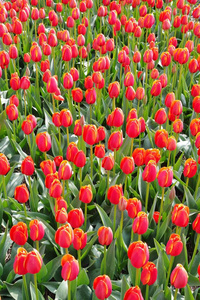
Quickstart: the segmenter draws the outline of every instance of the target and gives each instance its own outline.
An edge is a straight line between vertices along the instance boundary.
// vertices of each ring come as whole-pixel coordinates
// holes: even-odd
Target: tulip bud
[[[171,167],[164,167],[160,169],[157,174],[158,184],[162,187],[168,187],[172,184],[173,176],[173,172]]]
[[[28,201],[29,197],[29,192],[25,184],[24,184],[17,186],[15,189],[14,194],[14,198],[20,203],[24,203]]]
[[[34,250],[28,253],[25,262],[25,267],[28,273],[33,274],[39,273],[39,272],[41,269],[43,262],[42,258],[39,252],[35,249]]]
[[[46,152],[50,150],[51,146],[51,140],[50,135],[46,132],[41,133],[37,134],[36,139],[36,143],[38,147],[41,152]]]
[[[168,243],[167,241],[166,249],[166,253],[169,255],[173,256],[177,256],[181,253],[183,248],[183,244],[179,235],[177,234],[171,234]]]
[[[149,258],[149,252],[147,244],[142,242],[143,241],[137,241],[139,242],[135,242],[131,243],[128,249],[128,258],[130,259],[131,263],[134,268],[140,268],[142,267],[148,262]]]
[[[82,186],[79,192],[79,200],[84,203],[90,203],[92,200],[93,195],[91,185],[86,185],[88,186]]]
[[[182,227],[186,227],[188,225],[189,219],[189,207],[186,206],[182,204],[175,204],[175,205],[172,212],[172,223],[176,225],[177,226]]]
[[[112,284],[110,278],[106,275],[102,275],[95,278],[93,284],[93,288],[95,292],[95,294],[97,298],[102,300],[107,298],[111,295],[112,289]]]
[[[138,234],[140,235],[144,234],[147,231],[149,223],[148,218],[146,213],[141,211],[142,212],[138,212],[137,216],[134,221],[133,224],[132,228],[133,232]]]
[[[137,214],[141,211],[142,207],[141,201],[136,198],[132,198],[128,199],[128,200],[126,209],[128,213],[128,216],[133,219],[137,216]]]
[[[61,274],[62,278],[66,281],[67,280],[71,281],[75,280],[79,273],[79,266],[78,262],[72,255],[68,254],[67,254],[63,256],[61,262],[62,269]]]
[[[113,168],[114,164],[114,158],[112,154],[110,153],[109,155],[104,157],[102,161],[102,167],[106,170],[111,170]]]
[[[177,264],[177,265],[173,271],[172,272],[170,278],[171,285],[172,285],[177,289],[183,288],[187,285],[188,279],[188,275],[185,269],[181,264]]]
[[[61,196],[62,194],[62,186],[59,180],[58,179],[54,179],[50,186],[49,191],[49,193],[50,197],[57,198]]]
[[[124,296],[124,300],[130,300],[135,299],[140,300],[144,300],[144,298],[143,297],[140,289],[139,286],[134,286],[136,287],[132,287],[127,290]]]
[[[122,158],[120,165],[121,170],[126,174],[131,174],[134,170],[135,167],[133,158],[131,157],[126,157]]]
[[[109,201],[113,204],[118,204],[120,199],[123,195],[122,185],[120,184],[121,185],[116,185],[109,187],[107,194],[107,197]]]
[[[25,263],[28,252],[25,249],[21,247],[20,246],[17,250],[17,254],[14,261],[13,267],[15,274],[22,275],[28,274],[27,273],[27,271],[25,267]]]
[[[103,226],[99,228],[97,233],[99,242],[102,245],[106,245],[106,246],[110,245],[113,239],[113,235],[112,230],[110,227],[107,227]]]
[[[157,171],[156,168],[156,162],[154,160],[150,160],[147,164],[142,174],[142,176],[143,180],[148,182],[149,183],[155,180],[156,178]]]
[[[5,175],[9,172],[10,168],[10,165],[8,160],[6,156],[2,153],[0,153],[0,175]]]
[[[158,272],[156,267],[154,263],[150,262],[147,262],[143,267],[143,269],[141,273],[141,280],[143,285],[147,285],[146,284],[150,286],[150,285],[154,284],[157,279],[157,274]]]
[[[28,233],[27,226],[26,224],[22,222],[18,222],[17,224],[12,226],[10,230],[10,236],[11,240],[15,242],[18,245],[23,245],[27,242],[28,238]]]
[[[72,243],[74,239],[74,235],[73,230],[70,224],[68,222],[67,224],[62,226],[58,228],[55,234],[55,242],[61,247],[65,248],[69,248],[69,247]]]
[[[173,186],[169,194],[169,198],[172,202],[175,198],[176,196],[176,191],[174,186]]]
[[[30,238],[34,241],[38,240],[37,241],[41,240],[44,236],[45,232],[44,230],[44,226],[42,222],[35,219],[36,220],[32,220],[29,224],[30,232]]]
[[[197,164],[195,160],[191,158],[190,158],[186,160],[184,166],[183,174],[185,177],[192,178],[194,175],[195,177],[195,175],[197,171]]]
[[[79,228],[75,228],[74,231],[74,235],[73,246],[76,250],[80,250],[81,248],[81,250],[86,246],[87,240],[87,233],[83,233],[85,232],[83,230]]]
[[[68,221],[72,227],[73,228],[77,228],[82,226],[84,222],[84,217],[83,212],[81,208],[77,209],[72,209],[68,214]]]

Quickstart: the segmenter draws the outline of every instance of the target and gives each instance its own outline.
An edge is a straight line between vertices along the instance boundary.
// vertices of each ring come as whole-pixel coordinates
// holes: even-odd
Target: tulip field
[[[105,300],[182,300],[200,300],[200,106],[200,6],[197,0],[61,0],[0,0],[0,299],[4,300]]]

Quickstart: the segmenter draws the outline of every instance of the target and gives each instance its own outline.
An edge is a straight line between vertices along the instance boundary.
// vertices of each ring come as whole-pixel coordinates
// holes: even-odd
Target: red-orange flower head
[[[148,182],[149,183],[155,180],[156,178],[157,171],[156,168],[156,162],[154,160],[150,160],[147,164],[142,174],[142,176],[143,180]]]
[[[184,166],[183,175],[186,177],[190,178],[194,176],[195,176],[195,175],[197,171],[197,165],[196,161],[192,158],[190,158],[186,160]]]
[[[98,230],[97,234],[98,236],[99,243],[102,245],[106,245],[106,246],[110,245],[113,239],[113,233],[111,228],[109,227],[101,226]]]
[[[28,273],[33,274],[34,274],[38,273],[41,269],[43,262],[42,258],[39,252],[35,249],[34,250],[28,253],[25,262],[25,267]]]
[[[198,214],[193,223],[192,222],[192,227],[195,232],[199,234],[200,234],[200,213],[198,213]]]
[[[74,236],[73,245],[74,249],[78,250],[81,249],[81,250],[86,246],[87,240],[87,233],[83,233],[85,232],[83,230],[79,228],[75,228],[74,231]]]
[[[121,185],[116,185],[109,187],[107,194],[107,197],[109,201],[113,204],[118,204],[120,199],[123,195],[122,185],[120,184]]]
[[[72,209],[68,214],[68,221],[72,227],[73,228],[77,228],[82,226],[84,222],[84,217],[83,212],[81,208],[77,209]]]
[[[28,238],[28,233],[27,226],[26,224],[22,222],[18,222],[17,224],[12,226],[10,230],[10,236],[11,240],[15,242],[16,244],[21,246],[25,244],[27,242]]]
[[[41,49],[36,42],[35,44],[33,44],[30,50],[31,59],[35,62],[39,62],[42,58],[42,53]]]
[[[58,174],[60,180],[69,180],[71,178],[72,174],[72,168],[68,161],[67,160],[63,160],[60,165],[59,167]]]
[[[171,285],[172,285],[177,289],[184,288],[187,284],[188,280],[188,276],[187,272],[184,267],[180,264],[177,264],[177,265],[173,271],[172,272],[170,278]]]
[[[156,113],[154,118],[156,123],[158,123],[160,125],[164,124],[167,120],[167,116],[166,112],[164,108],[160,108],[162,109],[159,109]]]
[[[153,82],[151,90],[151,95],[157,97],[155,96],[159,96],[162,90],[162,85],[160,80],[157,80]]]
[[[133,219],[134,218],[135,218],[140,211],[141,211],[142,207],[141,201],[136,198],[129,198],[127,204],[126,209],[128,213],[128,216]]]
[[[113,151],[116,150],[117,152],[123,143],[123,135],[122,131],[116,131],[114,132],[113,132],[110,136],[108,140],[108,149]]]
[[[161,58],[160,56],[162,66],[165,67],[169,66],[169,65],[171,62],[171,56],[169,52],[164,52],[161,54]]]
[[[25,248],[19,247],[17,250],[17,256],[16,254],[14,262],[13,267],[15,274],[22,275],[28,274],[27,273],[27,271],[25,267],[25,261],[28,253]]]
[[[135,242],[131,243],[128,249],[128,258],[130,259],[132,266],[136,268],[140,268],[142,267],[148,262],[149,258],[149,253],[148,246],[147,244],[142,242],[143,241],[137,241],[139,242]]]
[[[112,292],[112,284],[110,279],[109,276],[105,275],[102,275],[95,278],[93,284],[93,288],[95,292],[96,297],[101,300],[107,299],[111,294]],[[113,12],[115,11],[110,11]]]
[[[29,197],[29,192],[26,185],[24,184],[20,185],[15,188],[14,194],[14,198],[20,203],[24,203],[28,201]]]
[[[157,279],[157,274],[158,272],[156,267],[154,263],[152,262],[147,262],[143,267],[143,269],[141,273],[141,280],[143,285],[149,285],[149,286],[153,284],[154,284]]]
[[[44,230],[44,226],[42,222],[35,219],[33,220],[29,223],[30,233],[30,238],[34,241],[38,240],[37,241],[41,240],[44,236],[45,232]]]
[[[155,143],[157,147],[162,148],[167,147],[168,139],[168,132],[164,129],[160,129],[162,130],[157,130],[155,134]]]
[[[173,176],[173,172],[172,167],[164,167],[160,169],[157,174],[158,184],[162,187],[168,187],[172,184]]]
[[[133,224],[132,228],[133,232],[139,234],[139,235],[143,234],[147,231],[149,224],[148,217],[146,213],[142,211],[141,211],[139,212],[138,212],[137,216],[134,221]]]
[[[183,248],[183,244],[179,235],[177,234],[171,234],[168,242],[167,243],[166,248],[166,252],[167,254],[172,256],[176,256],[180,255],[180,252],[181,254]]]
[[[9,172],[10,168],[10,165],[8,160],[6,156],[2,153],[0,153],[0,175],[5,175]]]
[[[106,170],[111,170],[113,168],[114,164],[114,158],[112,154],[110,152],[109,155],[104,157],[102,161],[102,167]]]
[[[61,196],[62,192],[62,186],[59,180],[58,179],[54,179],[51,184],[49,189],[49,193],[50,197],[57,198]]]
[[[176,225],[177,226],[182,227],[186,227],[188,225],[189,221],[189,207],[182,204],[175,204],[175,205],[172,212],[172,223]]]
[[[72,97],[75,102],[80,103],[83,99],[83,93],[81,89],[80,88],[76,88],[72,90]]]
[[[145,158],[145,149],[143,148],[136,148],[133,152],[132,154],[134,161],[137,166],[142,166],[144,164]]]
[[[115,81],[117,82],[110,83],[108,87],[108,91],[110,99],[111,98],[117,98],[119,96],[120,90],[120,86],[119,82]]]
[[[94,145],[96,143],[97,137],[97,127],[94,125],[92,125],[88,124],[83,127],[83,139],[86,143],[90,145]]]
[[[135,299],[140,300],[144,300],[144,298],[143,297],[140,289],[139,286],[134,286],[136,287],[132,287],[127,290],[124,296],[124,300],[130,300]]]
[[[133,157],[129,157],[125,156],[127,157],[123,157],[120,164],[120,167],[123,172],[123,173],[127,174],[131,174],[134,170],[135,166],[134,162]]]
[[[75,257],[69,254],[67,254],[63,256],[61,262],[62,269],[61,274],[62,278],[66,281],[67,280],[71,281],[75,280],[79,273],[79,266],[78,261],[74,258]]]
[[[49,132],[41,132],[43,133],[38,133],[36,137],[36,143],[38,147],[41,152],[46,152],[50,150],[51,146],[51,138],[49,134],[47,133]]]
[[[120,127],[123,125],[124,120],[124,116],[123,112],[121,108],[115,108],[115,110],[108,115],[107,119],[107,123],[109,126]]]
[[[61,247],[65,248],[69,248],[69,247],[72,243],[74,239],[74,233],[72,228],[70,224],[68,222],[67,224],[62,226],[58,228],[55,234],[55,242]]]
[[[141,129],[140,123],[138,119],[134,118],[136,119],[129,119],[126,126],[126,131],[127,135],[131,138],[135,138],[139,136]]]
[[[84,203],[90,203],[92,201],[93,195],[91,185],[85,185],[87,186],[83,186],[80,188],[79,195],[79,200]]]

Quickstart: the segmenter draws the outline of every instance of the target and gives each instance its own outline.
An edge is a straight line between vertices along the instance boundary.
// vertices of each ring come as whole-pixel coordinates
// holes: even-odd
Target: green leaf
[[[92,239],[88,242],[86,246],[83,250],[82,253],[81,260],[84,259],[89,252],[96,241],[98,237],[97,238],[97,234],[95,234]]]
[[[164,286],[166,279],[166,273],[164,261],[164,253],[163,249],[162,251],[160,250],[157,263],[158,274],[157,279],[158,285],[162,285]]]
[[[65,281],[63,280],[60,284],[58,288],[55,296],[55,300],[61,300],[59,299],[66,300],[67,300],[68,290],[68,286],[67,281]]]
[[[6,242],[8,231],[8,222],[5,229],[5,231],[2,238],[0,242],[0,249],[1,257],[0,261],[3,262],[4,258],[3,256],[2,258],[3,249]]]
[[[106,259],[106,265],[110,267],[107,267],[107,275],[112,279],[113,279],[115,271],[116,262],[115,261],[115,244],[116,240],[113,240],[111,244],[109,246],[107,250]]]
[[[35,286],[31,281],[30,286],[31,300],[35,300],[36,298],[35,290]],[[39,289],[37,289],[38,291],[38,297],[39,295],[38,300],[45,300],[45,299],[42,295]]]
[[[97,204],[95,204],[95,205],[97,209],[101,219],[104,226],[112,228],[112,223],[106,212]]]
[[[165,233],[169,224],[169,223],[171,219],[171,209],[168,213],[168,215],[166,219],[164,221],[160,227],[158,235],[158,240],[160,240]]]
[[[50,261],[46,264],[46,268],[47,272],[45,276],[43,277],[39,276],[38,278],[38,282],[46,282],[50,281],[53,277],[55,273],[60,266],[61,264],[61,260],[62,256],[57,256],[59,257],[56,257]]]
[[[125,292],[129,289],[129,285],[127,281],[125,276],[123,275],[122,279],[121,294],[121,300],[125,299],[124,298]]]
[[[187,284],[185,288],[185,299],[190,300],[195,300],[195,298],[194,298],[190,288],[188,284]]]
[[[77,286],[84,285],[82,284],[89,285],[89,280],[86,270],[82,268],[79,273],[77,280]]]
[[[82,285],[78,287],[77,290],[76,296],[76,300],[91,300],[92,298],[92,291],[90,287],[86,285]]]
[[[5,282],[5,284],[10,295],[16,300],[22,300],[22,280],[18,280],[18,281],[13,284],[12,284]]]

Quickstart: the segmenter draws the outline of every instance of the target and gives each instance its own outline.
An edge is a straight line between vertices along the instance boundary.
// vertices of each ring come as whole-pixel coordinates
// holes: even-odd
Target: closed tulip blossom
[[[108,140],[108,149],[114,151],[115,149],[117,152],[122,145],[123,141],[123,135],[122,131],[116,131],[112,133],[111,134]]]
[[[109,276],[105,275],[101,275],[101,276],[96,277],[93,283],[93,288],[95,292],[96,297],[101,300],[105,300],[106,299],[111,295],[112,289],[112,284],[110,279]]]
[[[149,183],[155,180],[156,178],[157,171],[156,166],[156,162],[152,160],[150,160],[147,164],[142,174],[142,176],[143,180],[148,182]]]
[[[27,271],[25,267],[25,261],[28,253],[25,248],[19,247],[17,250],[17,256],[16,254],[14,262],[13,267],[15,274],[22,275],[28,274],[27,273]]]
[[[183,244],[179,235],[177,234],[171,234],[169,239],[166,245],[166,252],[167,254],[172,256],[176,256],[180,255],[180,252],[181,254],[183,248]]]
[[[191,158],[190,158],[185,161],[185,162],[183,174],[184,176],[190,178],[194,176],[195,176],[195,175],[197,171],[197,164],[195,160]]]
[[[22,222],[18,222],[15,226],[14,224],[10,230],[10,236],[11,240],[15,242],[16,244],[21,246],[25,244],[27,241],[28,237],[28,233],[27,226],[26,224]]]
[[[87,241],[87,233],[83,233],[85,232],[83,230],[79,228],[75,228],[74,231],[74,236],[73,245],[74,249],[78,250],[82,250],[86,245]]]
[[[43,223],[42,222],[35,219],[36,220],[32,220],[29,224],[30,232],[30,236],[33,241],[34,241],[38,240],[37,241],[41,240],[44,236],[45,232]]]
[[[63,256],[61,262],[62,269],[61,274],[62,278],[66,281],[67,280],[72,281],[76,279],[79,273],[79,266],[78,261],[74,258],[75,257],[69,254],[67,254]]]
[[[46,152],[50,150],[51,146],[51,139],[50,135],[46,132],[41,133],[37,134],[36,139],[36,143],[38,147],[41,152]]]
[[[182,204],[175,204],[175,205],[172,211],[172,223],[176,225],[177,226],[182,227],[186,227],[188,225],[189,221],[189,207]]]
[[[70,224],[68,222],[67,224],[62,226],[58,228],[55,234],[55,242],[61,247],[65,248],[69,248],[69,246],[73,243],[74,237],[74,233],[72,228]]]
[[[141,211],[142,212],[138,212],[137,216],[134,220],[132,228],[134,233],[138,233],[136,234],[141,235],[143,234],[147,231],[149,224],[148,217],[146,213]]]
[[[85,185],[87,186],[82,186],[79,192],[79,200],[84,203],[90,203],[92,201],[93,195],[91,185]]]
[[[130,245],[128,249],[128,258],[130,259],[132,266],[136,268],[140,268],[142,267],[148,262],[149,258],[149,252],[147,244],[142,242],[143,241],[137,241],[139,242],[134,242],[131,244]]]
[[[187,284],[188,280],[188,276],[187,272],[184,267],[180,264],[177,264],[177,265],[173,271],[172,272],[170,278],[171,285],[172,285],[177,289],[184,288]]]
[[[27,156],[22,162],[21,166],[21,170],[22,174],[29,176],[33,175],[34,171],[34,162],[32,158],[30,157],[32,156]]]
[[[172,184],[173,176],[173,172],[171,167],[164,167],[160,169],[157,174],[158,184],[162,187],[168,187]]]
[[[143,297],[140,289],[139,286],[135,286],[130,288],[126,291],[126,292],[124,296],[124,300],[131,300],[135,299],[140,300],[144,300],[144,298]]]
[[[10,168],[10,165],[8,160],[6,156],[2,153],[0,153],[0,175],[5,175],[9,172]]]
[[[57,198],[61,196],[62,194],[62,186],[59,180],[58,179],[54,179],[51,184],[49,189],[49,193],[50,197]]]
[[[167,116],[166,112],[164,108],[160,108],[162,109],[159,109],[156,113],[154,118],[156,123],[158,123],[160,125],[164,124],[167,120]]]
[[[157,274],[158,272],[156,267],[154,263],[152,262],[148,262],[143,266],[142,270],[143,269],[141,273],[141,280],[143,285],[149,285],[149,286],[153,284],[154,284],[157,279]]]
[[[116,185],[109,187],[107,194],[108,200],[113,204],[118,204],[120,199],[123,195],[122,185],[120,184],[121,185]]]
[[[134,170],[135,166],[133,158],[131,157],[125,156],[127,157],[122,158],[120,165],[120,167],[124,174],[125,173],[127,175],[132,173]]]
[[[24,203],[28,201],[29,197],[29,192],[25,184],[24,184],[17,186],[15,189],[14,194],[14,198],[20,203]]]
[[[102,166],[104,169],[109,171],[112,170],[112,169],[114,165],[114,158],[112,154],[111,153],[107,156],[105,156],[102,160]]]
[[[82,226],[84,222],[84,217],[83,212],[81,208],[77,209],[71,209],[73,210],[69,211],[68,216],[68,221],[72,227],[73,228],[77,228]]]
[[[98,236],[99,243],[102,245],[106,245],[106,246],[110,245],[113,239],[113,233],[111,228],[109,227],[101,226],[98,230],[97,234]]]
[[[168,132],[164,129],[160,129],[162,130],[157,130],[155,134],[155,143],[157,147],[162,148],[166,147],[167,146],[168,138]]]

